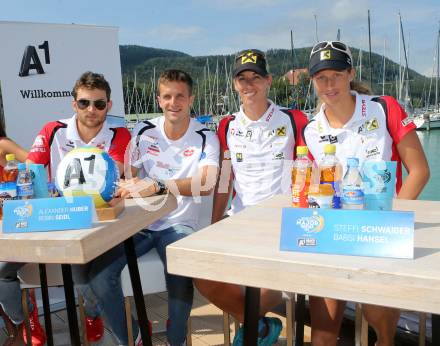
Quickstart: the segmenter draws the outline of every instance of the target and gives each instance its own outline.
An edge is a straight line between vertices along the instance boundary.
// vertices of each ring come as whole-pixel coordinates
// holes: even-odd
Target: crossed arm
[[[197,174],[191,177],[163,181],[167,188],[173,195],[190,196],[205,196],[210,194],[214,189],[217,180],[218,168],[212,165],[207,165],[199,168]],[[158,182],[150,178],[145,178],[141,179],[137,177],[137,169],[132,166],[132,174],[135,178],[128,179],[120,181],[118,190],[116,195],[123,198],[140,197],[147,197],[159,192],[160,188]]]
[[[220,154],[220,174],[219,178],[215,187],[214,194],[212,214],[211,222],[214,223],[221,220],[227,207],[231,192],[233,183],[233,176],[231,160],[224,158],[224,151],[225,150],[221,149]]]

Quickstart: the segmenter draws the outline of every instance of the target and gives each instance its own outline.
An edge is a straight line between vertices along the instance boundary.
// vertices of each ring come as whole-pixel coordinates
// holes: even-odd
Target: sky
[[[409,67],[427,76],[432,76],[440,16],[440,0],[332,0],[301,1],[297,0],[165,0],[159,1],[137,0],[42,0],[35,1],[21,0],[0,0],[0,21],[23,21],[28,22],[88,24],[119,27],[119,44],[130,44],[181,51],[194,56],[220,54],[231,54],[246,48],[257,48],[263,50],[274,48],[290,49],[290,33],[292,29],[295,48],[312,46],[318,40],[335,40],[339,28],[341,32],[341,40],[354,47],[368,50],[368,29],[367,14],[370,9],[372,51],[384,55],[399,63],[399,11],[402,18],[404,32],[409,58]]]

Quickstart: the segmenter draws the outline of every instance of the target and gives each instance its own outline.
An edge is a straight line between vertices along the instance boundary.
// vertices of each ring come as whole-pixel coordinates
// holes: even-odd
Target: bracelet
[[[167,187],[165,183],[159,180],[155,180],[155,183],[157,187],[156,190],[157,190],[156,193],[157,195],[161,195],[167,193],[168,188]]]

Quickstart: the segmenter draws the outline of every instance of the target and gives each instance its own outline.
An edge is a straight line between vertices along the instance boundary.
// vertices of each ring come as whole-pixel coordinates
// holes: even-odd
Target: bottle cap
[[[324,146],[324,153],[327,154],[335,154],[336,150],[336,146],[333,144],[328,144]]]
[[[355,157],[351,157],[347,158],[347,163],[348,167],[358,167],[359,165],[359,159]]]
[[[15,154],[7,154],[5,157],[7,161],[10,161],[15,160]]]
[[[308,150],[307,146],[298,146],[296,151],[297,155],[306,155],[308,154]]]
[[[17,167],[18,167],[19,170],[25,170],[26,168],[26,163],[18,163]]]

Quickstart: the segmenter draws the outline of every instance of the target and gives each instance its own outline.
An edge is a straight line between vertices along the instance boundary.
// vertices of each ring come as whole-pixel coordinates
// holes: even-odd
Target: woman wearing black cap
[[[352,56],[350,50],[344,43],[337,41],[325,41],[315,45],[312,50],[309,63],[309,72],[317,95],[322,103],[315,117],[305,128],[304,137],[308,147],[317,162],[321,160],[324,154],[324,146],[330,142],[336,144],[336,156],[344,167],[348,157],[358,157],[360,165],[367,160],[388,160],[397,161],[397,181],[396,186],[397,198],[416,199],[429,179],[429,167],[419,140],[415,131],[415,126],[395,99],[389,96],[376,97],[367,95],[369,89],[361,88],[353,82],[355,75],[355,70],[352,65]],[[310,297],[312,328],[312,345],[336,345],[346,302],[327,298]],[[376,332],[378,346],[392,345],[400,313],[398,309],[363,304],[363,313]],[[409,174],[402,184],[402,162]]]
[[[247,207],[258,203],[277,194],[290,194],[290,169],[296,145],[302,145],[302,130],[307,122],[305,115],[297,110],[283,110],[267,98],[273,77],[268,73],[264,53],[255,49],[248,49],[238,53],[234,60],[233,83],[242,103],[239,111],[222,119],[219,124],[217,133],[220,143],[220,159],[221,171],[219,183],[215,190],[212,217],[212,224],[224,218],[232,188],[234,192],[228,215],[236,214]],[[201,293],[214,304],[231,314],[240,322],[244,322],[244,311],[245,291],[243,286],[195,279],[195,284]],[[281,302],[281,293],[265,289],[261,289],[261,298],[257,345],[268,346],[276,342],[282,328],[281,321],[273,317],[265,317],[266,313]],[[235,334],[233,346],[243,346],[243,330],[241,327]]]

